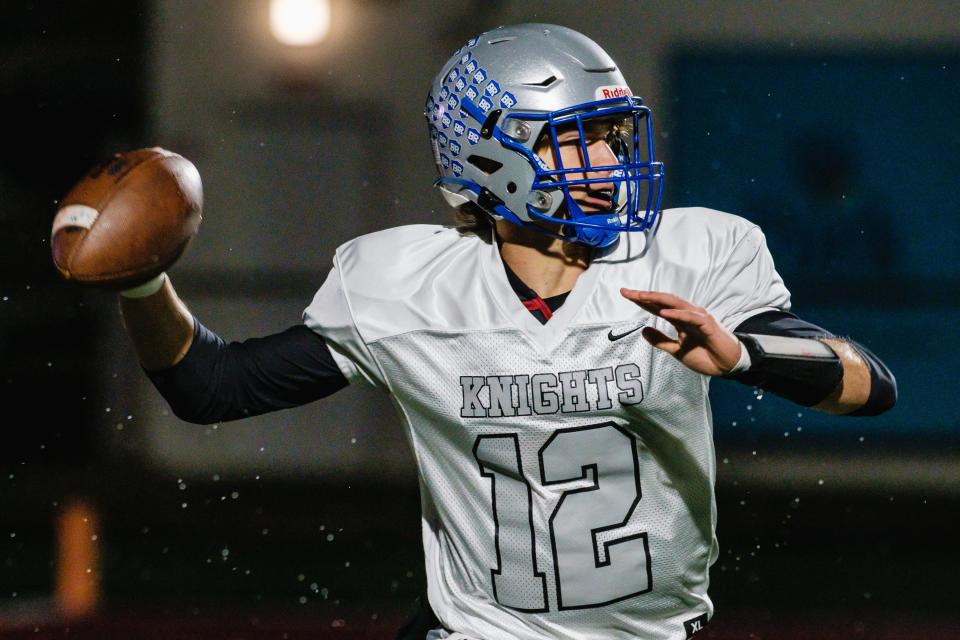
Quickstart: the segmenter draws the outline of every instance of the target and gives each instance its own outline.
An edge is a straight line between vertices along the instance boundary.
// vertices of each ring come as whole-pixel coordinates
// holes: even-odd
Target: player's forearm
[[[872,354],[861,347],[857,348],[849,342],[838,338],[823,338],[820,340],[830,346],[840,359],[843,370],[843,375],[839,386],[828,396],[812,408],[826,413],[838,415],[875,415],[890,409],[895,404],[897,396],[896,382],[889,370]]]
[[[882,361],[867,348],[851,340],[841,339],[824,329],[783,311],[770,311],[752,317],[737,326],[737,332],[752,357],[749,369],[730,377],[745,384],[758,387],[802,405],[829,413],[858,416],[877,415],[891,408],[898,398],[895,377]],[[792,346],[764,340],[762,336],[777,336],[793,340],[801,339]],[[804,339],[812,344],[802,348]],[[797,361],[798,350],[805,354]]]
[[[147,371],[154,371],[171,367],[180,361],[190,348],[194,333],[194,320],[186,306],[178,297],[168,277],[156,293],[145,297],[137,298],[120,297],[120,307],[124,325],[130,337],[141,364]]]

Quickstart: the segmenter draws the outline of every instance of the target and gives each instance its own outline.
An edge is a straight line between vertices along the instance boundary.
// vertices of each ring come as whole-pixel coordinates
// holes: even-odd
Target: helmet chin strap
[[[551,237],[567,242],[601,249],[609,247],[616,243],[619,237],[619,232],[590,228],[585,228],[575,225],[565,224],[565,220],[561,218],[549,218],[539,217],[537,221],[522,221],[517,218],[515,223],[523,227],[532,229],[543,235]],[[609,222],[609,216],[603,215],[596,216],[584,216],[580,218],[590,223]],[[542,222],[554,223],[560,227],[560,231],[554,231],[543,225]],[[501,209],[500,215],[506,219]],[[573,229],[572,233],[566,230]]]
[[[568,225],[567,228],[572,228],[574,241],[603,249],[616,242],[619,236],[619,231],[602,229],[593,227],[586,227],[578,225]],[[615,212],[595,213],[590,214],[586,213],[569,193],[569,189],[564,189],[567,208],[571,219],[577,222],[600,225],[607,225],[614,224],[619,218]]]

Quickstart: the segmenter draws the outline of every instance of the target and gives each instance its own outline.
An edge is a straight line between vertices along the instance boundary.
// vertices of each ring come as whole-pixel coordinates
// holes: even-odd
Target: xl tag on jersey
[[[695,633],[703,630],[708,620],[708,615],[705,613],[690,620],[684,622],[684,626],[686,630],[688,639],[693,637]]]

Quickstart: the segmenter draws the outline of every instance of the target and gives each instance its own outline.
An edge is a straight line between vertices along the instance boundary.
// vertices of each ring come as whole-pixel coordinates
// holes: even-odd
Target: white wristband
[[[740,373],[749,369],[752,363],[750,355],[746,347],[742,341],[739,341],[740,347],[740,356],[737,364],[725,375],[732,375]]]
[[[147,297],[152,295],[159,291],[162,287],[167,278],[166,272],[163,272],[154,278],[140,285],[120,292],[121,296],[134,299]]]

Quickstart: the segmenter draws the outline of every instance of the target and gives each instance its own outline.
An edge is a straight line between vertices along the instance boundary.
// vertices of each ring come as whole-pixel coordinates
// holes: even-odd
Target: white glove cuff
[[[140,285],[120,292],[120,295],[127,298],[144,298],[152,295],[159,291],[167,279],[167,273],[163,272],[154,278]]]
[[[737,364],[725,375],[734,375],[740,373],[749,369],[752,364],[752,361],[749,353],[746,347],[742,341],[739,341],[740,347],[740,356]]]

